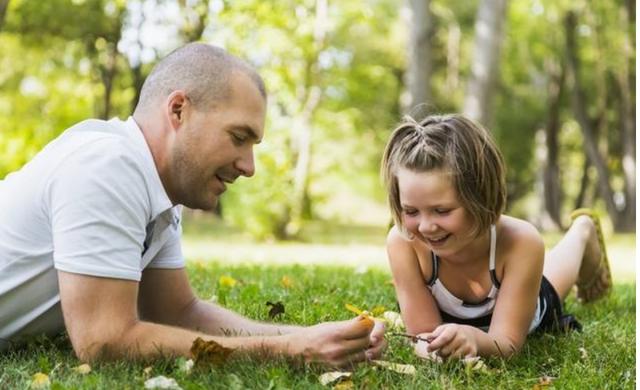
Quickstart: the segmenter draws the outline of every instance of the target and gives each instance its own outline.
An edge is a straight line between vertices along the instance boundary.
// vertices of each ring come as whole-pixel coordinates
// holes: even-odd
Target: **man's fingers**
[[[385,331],[385,326],[384,322],[380,321],[375,321],[375,324],[373,329],[370,335],[371,342],[374,346],[375,345],[382,340],[383,340]]]
[[[383,340],[376,345],[371,348],[367,349],[365,352],[366,358],[369,360],[375,359],[381,356],[387,346],[387,341],[383,339]]]
[[[352,366],[367,359],[367,357],[364,351],[360,351],[346,356],[335,363],[334,365],[338,367],[343,367]]]
[[[350,320],[345,321],[340,324],[342,328],[340,332],[341,337],[345,339],[358,339],[364,337],[368,337],[374,327],[375,323],[371,318],[367,316],[360,315]]]

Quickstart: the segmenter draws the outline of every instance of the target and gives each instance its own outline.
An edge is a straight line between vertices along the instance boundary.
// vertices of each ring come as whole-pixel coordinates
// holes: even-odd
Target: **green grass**
[[[215,299],[220,303],[254,319],[269,321],[266,301],[283,301],[286,310],[278,322],[306,324],[350,318],[352,314],[344,309],[345,302],[369,309],[381,305],[390,310],[397,310],[384,248],[385,227],[332,226],[311,223],[303,232],[304,242],[255,243],[244,234],[209,217],[188,216],[184,224],[184,253],[190,261],[188,269],[192,283],[199,296],[205,299]],[[577,316],[584,326],[583,333],[532,336],[520,355],[510,360],[490,359],[485,362],[490,369],[485,372],[466,370],[460,362],[436,364],[417,359],[406,342],[392,338],[383,360],[416,365],[416,376],[407,376],[363,364],[353,368],[355,388],[505,388],[532,388],[542,376],[554,377],[554,387],[574,389],[635,388],[635,323],[635,234],[623,235],[607,235],[615,287],[611,297],[592,305],[582,306],[570,297],[566,309]],[[108,389],[143,388],[145,380],[158,374],[175,378],[183,389],[223,389],[256,388],[273,389],[322,388],[317,377],[327,370],[320,367],[291,364],[282,360],[272,360],[265,362],[233,361],[222,367],[183,373],[177,361],[168,359],[147,363],[118,362],[96,365],[88,375],[80,375],[72,370],[81,363],[75,357],[65,335],[52,340],[35,340],[26,347],[0,356],[0,389],[28,388],[32,375],[38,372],[49,373],[53,388],[101,388]],[[237,279],[240,283],[232,288],[221,286],[218,279],[224,274]],[[544,234],[545,242],[549,248],[560,238],[559,234]],[[282,287],[281,280],[284,275],[294,281],[291,288]],[[153,366],[150,375],[143,372],[146,366]],[[584,359],[580,347],[587,351]]]
[[[353,368],[355,388],[387,388],[396,389],[419,388],[531,388],[543,376],[554,377],[555,388],[585,389],[590,388],[635,388],[635,284],[616,284],[612,296],[593,305],[583,306],[570,299],[566,308],[578,317],[585,327],[582,333],[532,336],[521,354],[511,360],[489,359],[485,362],[490,370],[484,372],[467,370],[460,362],[432,363],[415,358],[406,341],[392,338],[384,360],[412,364],[418,369],[415,376],[402,375],[363,364]],[[345,302],[369,309],[381,305],[391,310],[395,310],[395,296],[386,271],[373,268],[357,275],[351,267],[288,265],[284,266],[254,265],[228,266],[215,262],[191,262],[188,268],[191,280],[199,296],[208,299],[213,297],[226,306],[253,318],[269,322],[267,301],[281,301],[285,306],[285,313],[277,321],[300,324],[313,324],[320,321],[348,319],[353,315],[344,309]],[[107,363],[94,366],[92,372],[83,376],[71,370],[80,363],[74,356],[65,336],[51,340],[36,340],[25,348],[0,356],[0,389],[27,388],[35,372],[48,372],[53,388],[103,388],[107,389],[142,388],[148,376],[163,375],[175,378],[183,389],[205,389],[253,388],[273,389],[322,388],[317,377],[326,370],[320,367],[291,364],[278,359],[260,363],[244,360],[231,361],[222,367],[196,370],[187,375],[179,370],[177,361],[167,359],[149,363]],[[220,285],[219,278],[224,275],[235,278],[240,282],[234,287]],[[286,275],[294,284],[286,289],[280,281]],[[142,370],[150,364],[153,368],[149,375]],[[586,350],[587,356],[582,359],[580,349]]]

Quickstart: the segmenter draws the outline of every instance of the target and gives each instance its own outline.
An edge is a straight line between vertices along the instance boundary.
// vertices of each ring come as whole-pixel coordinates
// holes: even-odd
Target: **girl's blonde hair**
[[[440,169],[449,174],[458,196],[458,200],[474,219],[473,236],[479,235],[496,222],[504,210],[506,202],[505,167],[502,155],[488,131],[482,126],[459,114],[431,115],[419,122],[406,115],[393,132],[385,149],[381,169],[388,195],[388,199],[394,221],[401,232],[406,233],[402,220],[402,208],[400,202],[397,173],[401,167],[416,172],[423,172]]]

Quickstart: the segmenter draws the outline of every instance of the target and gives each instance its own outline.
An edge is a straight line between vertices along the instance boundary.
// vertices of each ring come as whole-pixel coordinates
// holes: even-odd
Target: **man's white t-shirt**
[[[64,330],[56,270],[86,275],[140,281],[144,268],[183,268],[184,264],[180,243],[181,229],[180,221],[181,207],[172,205],[162,185],[150,151],[141,131],[133,119],[125,121],[114,119],[108,121],[88,120],[71,127],[50,143],[20,170],[9,175],[0,182],[0,350],[23,336],[42,333],[51,334]]]

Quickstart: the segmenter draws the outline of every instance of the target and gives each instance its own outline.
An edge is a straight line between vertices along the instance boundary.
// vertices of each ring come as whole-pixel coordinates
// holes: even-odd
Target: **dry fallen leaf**
[[[162,376],[156,376],[158,377],[151,378],[145,381],[144,385],[146,389],[164,389],[179,390],[183,390],[178,384],[175,379]]]
[[[280,284],[285,288],[289,288],[293,287],[293,282],[288,276],[284,275],[281,279]]]
[[[341,381],[351,377],[352,373],[350,372],[335,371],[333,372],[328,372],[321,375],[318,377],[320,383],[325,386],[330,385],[339,381]]]
[[[403,374],[410,375],[415,375],[416,371],[415,366],[408,364],[401,364],[395,363],[379,360],[372,360],[372,363],[377,366],[396,372]]]
[[[286,311],[285,310],[283,303],[279,301],[275,303],[273,303],[268,301],[267,300],[266,305],[271,307],[271,308],[268,313],[270,319],[271,318],[272,319],[278,315],[282,314]]]
[[[153,368],[152,366],[148,366],[143,369],[143,372],[145,376],[149,376]]]
[[[73,368],[74,371],[79,374],[83,375],[87,374],[91,372],[91,366],[85,363],[86,364],[83,364]]]
[[[30,384],[30,388],[33,389],[46,389],[50,387],[51,383],[48,375],[40,372],[38,372],[32,376],[32,380]]]
[[[229,355],[235,350],[233,349],[227,348],[212,340],[206,341],[199,337],[194,340],[190,351],[195,360],[195,365],[220,365],[227,361]]]
[[[442,357],[438,355],[436,351],[428,351],[427,347],[428,347],[429,343],[422,340],[418,340],[414,346],[414,351],[417,356],[427,360],[432,361],[438,363],[442,363],[443,361]]]
[[[232,288],[236,285],[237,285],[238,281],[232,277],[227,275],[224,275],[219,278],[219,282],[220,286]]]

